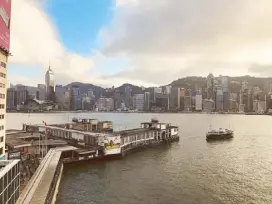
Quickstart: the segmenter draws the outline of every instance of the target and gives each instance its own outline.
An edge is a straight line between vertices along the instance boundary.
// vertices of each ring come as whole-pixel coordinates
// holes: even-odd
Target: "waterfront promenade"
[[[63,165],[61,161],[61,155],[63,151],[73,150],[77,148],[70,146],[62,147],[51,149],[49,151],[43,159],[40,165],[24,189],[19,198],[17,203],[24,204],[34,203],[36,204],[53,203],[55,202],[58,189],[58,185],[60,181],[62,173]]]

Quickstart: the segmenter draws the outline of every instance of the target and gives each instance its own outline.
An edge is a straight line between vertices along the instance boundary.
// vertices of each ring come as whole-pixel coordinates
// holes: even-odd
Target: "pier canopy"
[[[151,120],[151,122],[145,122],[141,123],[141,127],[143,128],[154,129],[165,129],[169,126],[171,125],[167,123],[161,123],[157,120]]]

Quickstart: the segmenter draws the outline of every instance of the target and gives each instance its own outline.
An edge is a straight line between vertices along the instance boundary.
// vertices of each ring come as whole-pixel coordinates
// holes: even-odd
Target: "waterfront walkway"
[[[61,164],[60,163],[61,155],[63,151],[73,150],[77,148],[71,146],[67,146],[65,147],[60,147],[52,149],[50,149],[48,153],[46,155],[41,162],[40,166],[37,169],[18,199],[18,203],[23,204],[35,203],[36,204],[44,204],[49,202],[47,201],[51,202],[52,199],[52,195],[56,194],[52,192],[52,188],[56,173]]]

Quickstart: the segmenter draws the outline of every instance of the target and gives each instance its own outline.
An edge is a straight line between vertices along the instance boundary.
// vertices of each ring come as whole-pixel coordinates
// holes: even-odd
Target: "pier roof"
[[[66,131],[77,133],[85,135],[93,136],[94,137],[107,136],[111,136],[116,133],[108,133],[102,132],[104,133],[98,132],[94,132],[82,131],[71,129],[64,128],[50,125],[51,126],[47,126],[48,129],[52,129]],[[45,128],[44,125],[32,125],[38,127]]]
[[[96,150],[90,150],[82,149],[78,149],[76,150],[75,150],[78,154],[83,155],[89,155],[96,154]]]
[[[44,138],[42,138],[42,136],[40,141],[38,141],[40,137],[39,135],[30,133],[31,132],[18,131],[12,130],[14,131],[7,131],[6,138],[6,144],[13,149],[25,147],[35,146],[42,145],[44,142]],[[46,141],[48,146],[49,145],[56,146],[60,146],[67,145],[67,142],[63,140],[53,140],[51,139]],[[30,142],[24,139],[26,139],[31,140],[29,139],[33,138],[34,141]]]
[[[135,134],[144,132],[149,131],[151,131],[151,129],[145,128],[134,128],[136,129],[122,130],[114,133],[120,134],[121,136]]]
[[[13,132],[8,132],[6,135],[6,145],[14,149],[16,148],[27,147],[31,146],[31,143],[27,141],[25,141],[19,138],[19,137],[29,135],[27,136],[31,136],[31,133],[27,133],[20,131],[15,132],[15,131]]]

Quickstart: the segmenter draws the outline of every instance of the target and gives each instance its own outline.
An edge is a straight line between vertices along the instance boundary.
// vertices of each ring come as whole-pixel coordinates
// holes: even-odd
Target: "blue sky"
[[[56,26],[59,32],[60,39],[65,46],[68,50],[83,55],[90,52],[91,49],[100,49],[97,38],[99,32],[102,27],[107,25],[111,20],[113,16],[114,0],[85,0],[81,1],[71,0],[50,0],[47,6],[46,10]]]
[[[110,25],[114,16],[116,9],[115,4],[116,0],[85,0],[81,1],[69,0],[47,0],[43,2],[46,4],[33,4],[27,0],[14,0],[12,7],[12,24],[15,28],[11,30],[11,34],[18,38],[23,39],[17,45],[15,41],[11,39],[11,52],[15,53],[11,60],[9,68],[9,82],[14,84],[19,83],[27,83],[33,85],[36,83],[44,83],[44,75],[46,67],[50,64],[52,68],[56,73],[56,84],[65,84],[74,81],[79,81],[88,82],[88,75],[93,76],[98,76],[111,75],[121,71],[127,66],[128,61],[123,59],[106,57],[99,52],[102,48],[101,39],[99,35],[102,29]],[[93,61],[94,65],[83,72],[85,79],[80,76],[75,77],[65,76],[65,80],[61,79],[66,68],[67,61],[71,61],[76,57],[66,57],[66,55],[76,55],[77,58],[81,57],[78,64],[82,64],[81,61],[85,60]],[[25,36],[21,34],[20,29],[15,26],[16,22],[25,18],[24,22],[28,22],[28,17],[32,22],[32,18],[37,20],[33,24],[37,23],[42,28],[35,30],[37,39],[37,46],[33,43],[31,31],[27,31],[36,26],[35,25],[27,24],[29,27],[23,27],[29,38],[29,42],[34,44],[32,49],[29,47],[29,52],[35,52],[35,54],[30,53],[28,57],[26,51],[17,47],[21,48],[29,45],[28,41],[24,45]],[[49,54],[45,54],[41,60],[25,63],[26,60],[22,57],[39,58],[38,52],[42,50]],[[65,52],[61,60],[61,65],[64,70],[60,70],[60,65],[54,62]],[[52,52],[57,46],[62,48],[54,55],[50,56]],[[19,12],[23,6],[24,10],[29,9],[29,12]],[[72,67],[69,63],[70,69],[81,69],[81,67]],[[45,51],[48,47],[52,50]],[[43,37],[42,33],[47,33]],[[32,17],[30,13],[34,13]],[[53,36],[56,32],[56,36],[52,37]],[[29,80],[30,78],[35,80]]]

